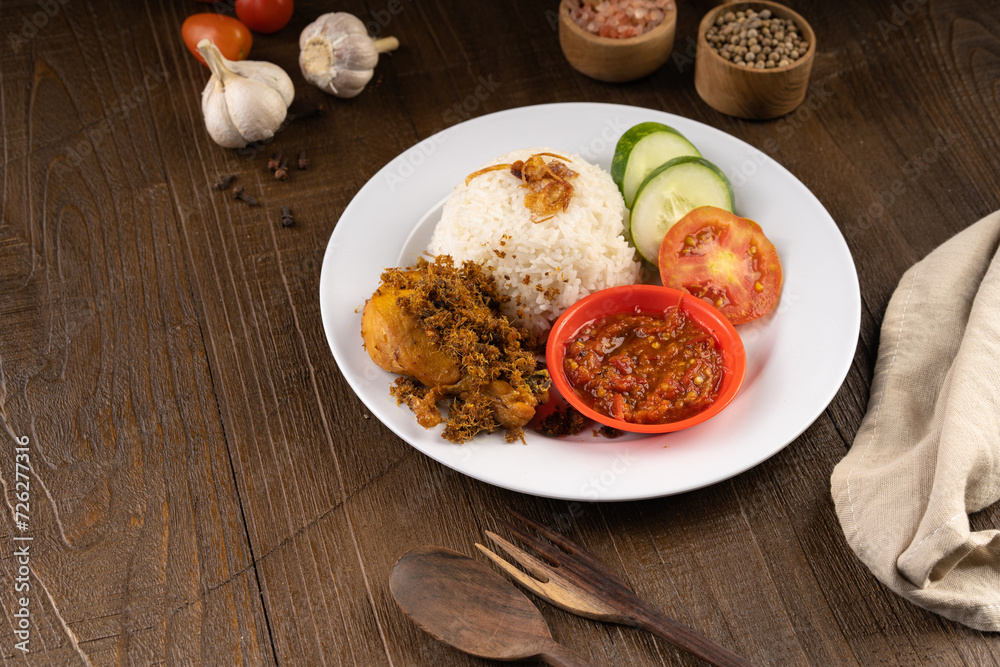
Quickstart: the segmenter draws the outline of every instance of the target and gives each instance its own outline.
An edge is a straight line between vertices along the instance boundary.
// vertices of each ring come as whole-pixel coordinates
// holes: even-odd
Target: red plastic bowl
[[[560,316],[550,332],[546,348],[546,362],[554,385],[565,400],[586,417],[605,425],[625,431],[641,433],[663,433],[677,431],[702,423],[722,411],[735,397],[742,385],[746,374],[746,357],[742,340],[733,326],[722,313],[708,303],[679,290],[655,285],[630,285],[598,291],[578,301]],[[567,380],[563,367],[565,347],[585,325],[595,320],[618,313],[638,311],[649,314],[660,314],[679,303],[685,314],[713,335],[722,354],[724,368],[716,401],[702,412],[683,420],[660,424],[637,424],[621,421],[593,410],[580,399]]]

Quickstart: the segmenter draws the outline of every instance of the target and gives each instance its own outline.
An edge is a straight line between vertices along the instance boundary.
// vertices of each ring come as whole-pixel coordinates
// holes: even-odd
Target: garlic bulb
[[[252,142],[272,137],[286,117],[288,108],[294,97],[294,86],[289,76],[277,65],[260,61],[230,61],[223,56],[212,41],[203,38],[197,46],[213,74],[202,93],[202,108],[207,130],[214,141],[225,148],[241,148]]]
[[[362,21],[349,13],[334,12],[322,15],[302,31],[299,42],[300,50],[299,64],[304,78],[325,92],[344,98],[353,97],[360,93],[371,78],[380,54],[396,49],[400,42],[392,37],[375,40],[369,37],[367,29]]]

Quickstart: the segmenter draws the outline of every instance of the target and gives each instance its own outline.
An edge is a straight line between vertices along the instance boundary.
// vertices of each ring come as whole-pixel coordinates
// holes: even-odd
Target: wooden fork
[[[501,523],[520,540],[540,553],[547,563],[490,531],[484,531],[488,538],[535,576],[529,576],[481,544],[474,545],[507,573],[511,578],[538,596],[569,612],[589,618],[637,627],[653,633],[709,663],[723,667],[752,667],[752,663],[679,622],[663,614],[638,598],[623,581],[598,560],[567,538],[513,511],[513,515],[552,543],[548,543],[501,519]]]

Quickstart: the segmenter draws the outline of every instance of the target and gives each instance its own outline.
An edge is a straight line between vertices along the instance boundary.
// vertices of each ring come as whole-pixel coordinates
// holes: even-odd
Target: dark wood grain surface
[[[329,5],[301,0],[287,29],[255,38],[252,57],[275,62],[292,74],[298,91],[290,123],[269,144],[241,151],[220,149],[205,133],[199,99],[209,73],[183,48],[179,27],[186,16],[207,8],[191,0],[116,3],[79,0],[5,0],[0,7],[0,442],[0,476],[8,507],[0,519],[0,660],[11,665],[123,664],[440,665],[483,664],[422,634],[397,608],[387,587],[390,567],[410,547],[432,543],[467,553],[508,507],[562,527],[658,608],[761,665],[999,665],[1000,640],[911,606],[877,582],[844,542],[829,493],[829,473],[849,448],[866,409],[882,314],[902,272],[947,238],[1000,207],[1000,15],[994,3],[975,0],[790,2],[815,28],[820,47],[806,104],[790,116],[770,122],[745,122],[713,112],[695,94],[690,49],[698,21],[711,3],[681,0],[674,58],[652,77],[626,85],[601,84],[572,71],[560,54],[554,23],[556,3],[507,0],[483,3],[406,0],[336,3],[403,45],[381,61],[367,90],[351,101],[331,99],[302,82],[297,66],[298,32]],[[563,101],[603,101],[664,110],[707,123],[768,152],[813,191],[838,223],[857,264],[863,306],[860,338],[852,369],[830,406],[802,436],[770,460],[730,480],[682,495],[638,502],[580,505],[525,496],[477,482],[424,457],[371,417],[337,369],[323,331],[318,296],[321,258],[340,214],[364,182],[401,151],[462,119],[525,105]],[[647,633],[581,619],[537,601],[556,639],[606,665],[695,664],[692,659]],[[17,650],[19,545],[13,517],[17,440],[30,442],[30,653]],[[264,165],[278,147],[290,156],[305,148],[312,166],[278,183]],[[252,209],[210,187],[229,172],[263,203]],[[1000,507],[973,516],[976,528],[1000,526]],[[295,227],[280,226],[281,205],[292,208]],[[475,96],[485,80],[495,89]]]

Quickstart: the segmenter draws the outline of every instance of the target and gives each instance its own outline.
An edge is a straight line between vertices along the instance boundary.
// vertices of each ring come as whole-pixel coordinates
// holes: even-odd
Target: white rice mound
[[[519,187],[522,182],[505,169],[483,173],[468,182],[458,184],[444,206],[442,216],[434,231],[428,251],[434,255],[449,254],[458,263],[469,260],[483,264],[492,271],[502,291],[512,299],[504,306],[504,314],[525,327],[541,340],[557,317],[579,299],[600,289],[639,282],[641,263],[624,236],[626,209],[622,196],[609,173],[577,156],[549,148],[517,149],[482,166],[511,163],[538,153],[553,153],[566,158],[567,166],[579,174],[570,181],[574,189],[568,209],[536,224],[523,202],[525,188]],[[556,158],[545,156],[546,162]]]

